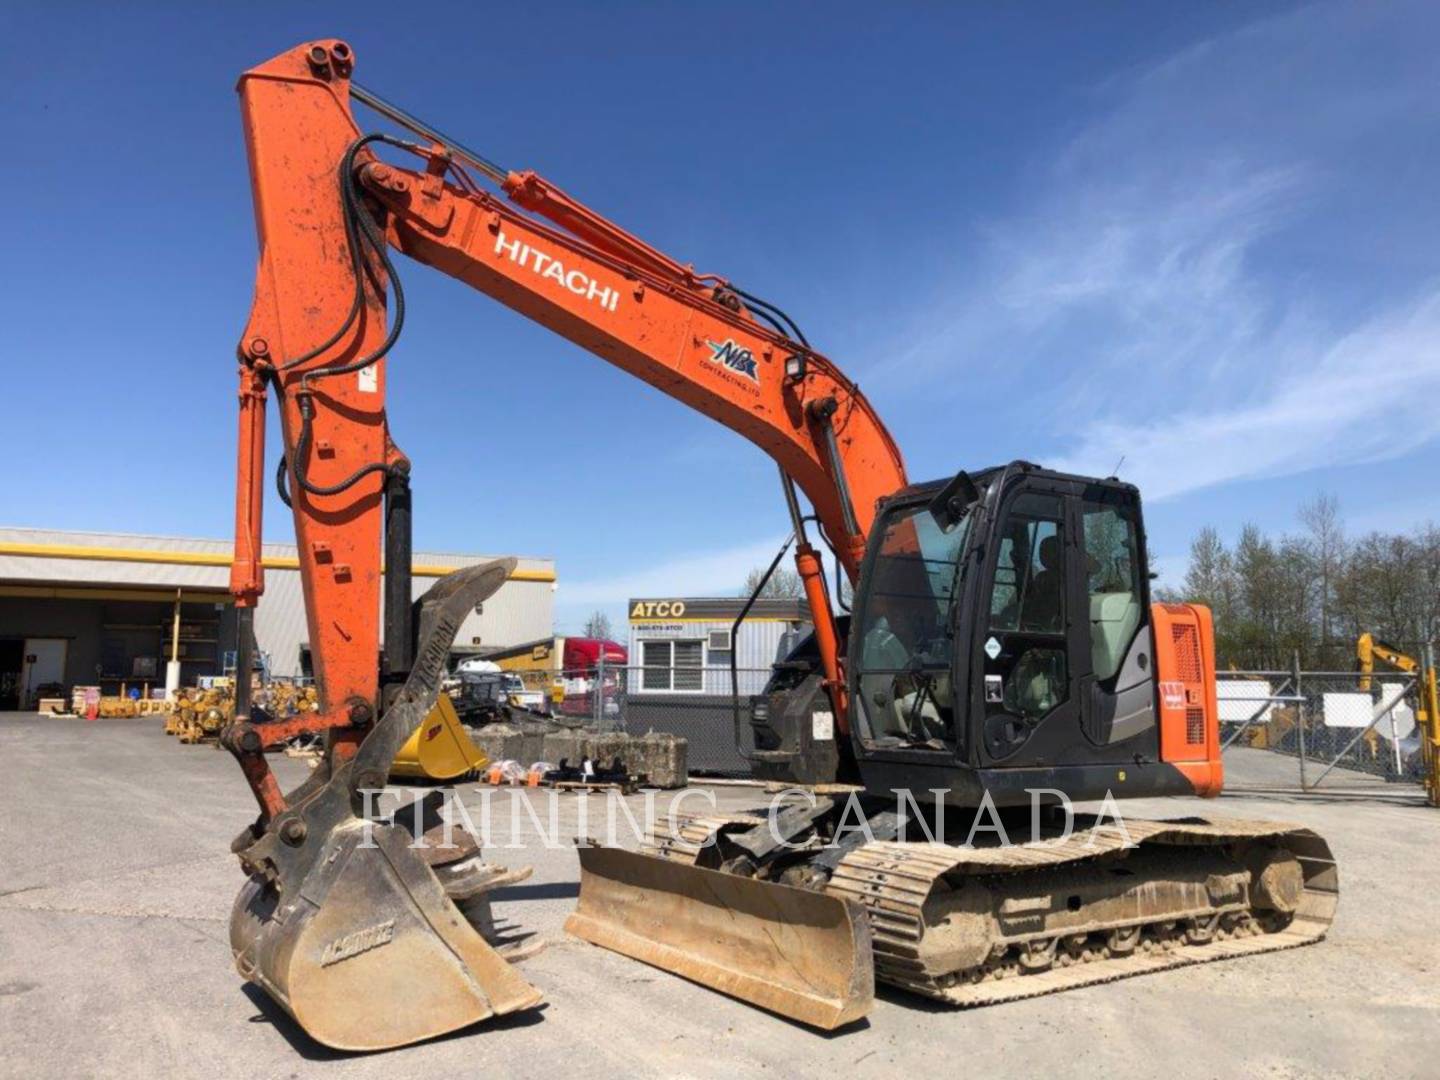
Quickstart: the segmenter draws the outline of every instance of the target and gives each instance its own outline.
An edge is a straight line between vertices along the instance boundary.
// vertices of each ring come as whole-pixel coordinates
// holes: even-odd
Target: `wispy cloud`
[[[561,582],[556,595],[556,624],[564,632],[579,632],[588,616],[598,610],[606,613],[611,619],[612,631],[621,633],[626,617],[626,601],[632,598],[693,596],[720,597],[739,595],[751,570],[767,567],[786,538],[781,533],[766,538],[751,540],[726,548],[714,549],[674,559],[655,562],[644,569],[621,575]],[[827,582],[834,582],[835,565],[827,550],[818,552]],[[780,565],[786,570],[794,570],[792,547]]]
[[[1419,404],[1440,392],[1440,269],[1422,230],[1394,272],[1367,255],[1386,226],[1403,231],[1434,216],[1405,213],[1419,186],[1395,187],[1376,167],[1415,141],[1440,81],[1408,40],[1404,15],[1345,6],[1319,6],[1261,22],[1115,79],[1091,95],[1097,109],[1042,169],[1022,214],[981,224],[982,250],[952,282],[953,301],[929,308],[900,347],[866,376],[933,392],[938,372],[963,374],[949,383],[971,390],[982,384],[1000,426],[1030,431],[1028,456],[1082,472],[1108,473],[1124,455],[1125,475],[1159,498],[1239,479],[1398,456],[1440,437],[1440,411]]]
[[[557,592],[557,607],[562,615],[583,618],[591,609],[612,607],[634,597],[685,596],[732,596],[739,592],[751,568],[767,566],[783,541],[783,536],[777,536],[749,541],[727,548],[716,549],[654,563],[642,569],[621,575],[606,575],[586,580],[562,582]]]
[[[1419,302],[1374,318],[1334,344],[1313,341],[1308,364],[1284,370],[1263,392],[1203,410],[1180,409],[1149,417],[1107,418],[1086,426],[1076,448],[1053,463],[1059,468],[1082,472],[1104,471],[1124,455],[1126,478],[1138,483],[1152,500],[1231,480],[1294,473],[1329,464],[1374,462],[1404,455],[1440,436],[1440,412],[1432,404],[1440,398],[1440,290],[1432,290]]]

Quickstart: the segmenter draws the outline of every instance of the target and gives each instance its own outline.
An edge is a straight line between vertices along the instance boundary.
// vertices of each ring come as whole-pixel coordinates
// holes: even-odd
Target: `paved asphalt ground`
[[[1231,779],[1248,790],[1206,805],[1194,800],[1126,804],[1133,816],[1224,815],[1292,820],[1327,836],[1341,867],[1342,901],[1329,939],[1298,950],[1174,971],[976,1011],[953,1011],[883,989],[868,1022],[828,1038],[563,935],[561,926],[575,896],[578,871],[574,851],[539,846],[496,853],[500,862],[535,865],[535,877],[504,892],[497,913],[535,929],[549,946],[521,969],[546,994],[546,1006],[423,1045],[379,1055],[340,1055],[314,1043],[261,993],[242,984],[231,964],[225,921],[241,879],[228,842],[254,814],[249,795],[230,757],[205,746],[182,746],[162,734],[157,720],[96,722],[3,713],[0,729],[0,1076],[361,1077],[496,1075],[554,1076],[1071,1076],[1263,1077],[1440,1076],[1435,1039],[1440,1022],[1440,814],[1379,785],[1361,795],[1287,795],[1293,765],[1260,751],[1244,751],[1230,766]],[[760,801],[754,788],[715,788],[722,809]],[[305,764],[281,757],[275,763],[287,787],[305,774]],[[496,818],[507,824],[510,792],[500,792]],[[574,821],[574,796],[564,796],[562,823]],[[478,806],[479,792],[471,785],[461,792],[467,805]]]

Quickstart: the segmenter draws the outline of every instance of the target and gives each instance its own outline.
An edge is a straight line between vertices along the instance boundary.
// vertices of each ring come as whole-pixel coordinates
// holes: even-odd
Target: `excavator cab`
[[[917,485],[886,501],[875,521],[856,593],[848,646],[855,749],[863,779],[918,767],[951,791],[957,804],[974,805],[983,787],[999,805],[1027,800],[1026,786],[1061,786],[1075,798],[1099,797],[1109,784],[1112,764],[1136,766],[1135,781],[1159,794],[1182,783],[1161,767],[1149,594],[1139,493],[1131,484],[1056,473],[1019,462],[966,479],[973,497],[958,504],[940,483]],[[1028,782],[1057,769],[1064,771],[1066,784]]]
[[[845,780],[873,791],[944,788],[955,805],[975,806],[986,791],[997,806],[1026,803],[1030,787],[1061,787],[1073,798],[1097,798],[1114,785],[1115,766],[1125,766],[1127,794],[1194,793],[1192,781],[1165,762],[1157,704],[1156,651],[1139,492],[1126,482],[1059,473],[1018,462],[950,480],[913,485],[881,502],[869,538],[845,635],[852,736],[829,744],[829,703],[813,642],[804,642],[776,669],[765,692],[753,700],[754,771],[767,780],[811,784]],[[1197,748],[1170,746],[1171,753],[1188,762]]]

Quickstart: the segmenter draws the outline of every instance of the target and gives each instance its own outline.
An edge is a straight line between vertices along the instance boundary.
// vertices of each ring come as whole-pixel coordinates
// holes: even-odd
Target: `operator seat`
[[[1063,601],[1063,576],[1061,565],[1063,555],[1059,536],[1048,536],[1041,540],[1038,547],[1038,558],[1042,568],[1034,577],[1026,596],[1021,621],[1022,630],[1045,632],[1058,632],[1061,628]]]

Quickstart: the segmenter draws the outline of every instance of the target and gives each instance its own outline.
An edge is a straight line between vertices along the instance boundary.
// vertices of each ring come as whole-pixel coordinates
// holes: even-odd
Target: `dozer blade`
[[[240,974],[264,988],[315,1040],[337,1049],[367,1051],[397,1047],[463,1028],[480,1020],[533,1006],[543,999],[481,935],[468,913],[476,897],[466,895],[464,913],[449,897],[416,833],[400,825],[366,820],[367,792],[383,786],[397,752],[435,707],[447,651],[464,616],[505,581],[515,562],[512,558],[463,569],[444,578],[421,599],[421,638],[415,665],[397,699],[348,761],[328,757],[308,782],[287,795],[285,812],[242,835],[235,848],[250,877],[237,899],[231,918],[231,945]],[[394,820],[419,819],[421,807],[401,807]]]
[[[869,921],[861,907],[830,895],[701,868],[614,848],[580,847],[581,885],[577,908],[564,927],[579,938],[662,969],[812,1027],[830,1030],[866,1016],[872,1003],[874,982]]]

